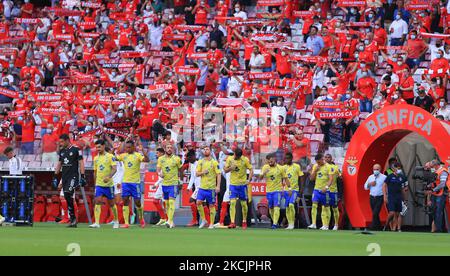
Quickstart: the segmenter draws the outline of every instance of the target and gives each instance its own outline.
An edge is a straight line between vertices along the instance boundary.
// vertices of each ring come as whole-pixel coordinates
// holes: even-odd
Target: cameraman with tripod
[[[440,161],[435,159],[430,162],[431,172],[437,174],[436,181],[432,185],[432,190],[426,192],[429,196],[431,193],[432,211],[433,220],[432,227],[432,233],[438,233],[443,232],[444,214],[444,210],[446,202],[447,196],[447,192],[450,186],[450,179],[448,170],[442,165]]]

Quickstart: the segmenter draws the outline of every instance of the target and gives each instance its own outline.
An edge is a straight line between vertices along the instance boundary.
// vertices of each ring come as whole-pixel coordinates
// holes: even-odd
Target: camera
[[[437,174],[432,172],[430,172],[432,171],[421,166],[417,166],[414,171],[413,179],[416,180],[420,180],[427,183],[427,184],[431,184],[435,182],[437,178]]]

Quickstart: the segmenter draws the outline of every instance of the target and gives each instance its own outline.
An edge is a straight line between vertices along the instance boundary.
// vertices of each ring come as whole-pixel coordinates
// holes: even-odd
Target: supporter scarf
[[[127,52],[120,52],[120,54],[121,58],[128,59],[138,58],[140,57],[142,58],[147,57],[151,54],[148,52],[142,52],[131,51]]]
[[[284,6],[284,0],[258,0],[257,2],[257,6]]]
[[[43,94],[38,94],[34,95],[34,97],[35,101],[40,102],[57,102],[62,100],[63,96],[64,95],[58,94],[52,94],[47,93]]]
[[[120,137],[125,138],[127,138],[129,135],[129,133],[115,129],[111,128],[104,128],[103,131],[104,133]]]
[[[184,34],[163,34],[163,35],[162,39],[165,40],[187,40],[187,38],[188,36]]]
[[[19,98],[19,93],[15,91],[11,90],[1,87],[0,88],[0,94],[11,98]]]
[[[432,4],[431,0],[410,0],[409,3],[405,3],[405,9],[408,10],[416,11],[417,10],[431,10],[432,8]]]
[[[111,104],[113,105],[117,105],[126,104],[127,102],[132,100],[132,98],[131,97],[123,98],[118,99],[116,95],[110,95],[108,96],[98,96],[97,103],[101,105],[105,105],[106,106]]]
[[[63,81],[62,84],[63,85],[83,85],[98,84],[98,80],[94,79],[85,79],[71,78],[71,79]]]
[[[305,19],[312,18],[315,14],[315,12],[311,11],[293,11],[293,16],[299,18],[307,18]]]
[[[131,128],[133,125],[134,124],[130,121],[125,121],[121,122],[114,122],[106,123],[104,126],[107,128],[116,129]]]
[[[18,50],[17,48],[0,48],[0,55],[16,55]]]
[[[154,85],[150,85],[147,89],[136,88],[136,93],[140,94],[153,95],[162,93],[166,91],[167,90],[174,90],[176,89],[176,85],[172,84],[158,84]]]
[[[61,116],[65,115],[69,115],[69,112],[68,114],[67,110],[60,108],[46,108],[42,107],[38,109],[37,113],[41,114],[42,115],[52,115],[57,114]]]
[[[127,20],[128,16],[128,14],[123,12],[115,12],[110,14],[110,18],[117,21],[123,20]]]
[[[242,98],[217,98],[216,101],[217,106],[233,107],[238,106],[242,106],[244,101],[246,101]]]
[[[56,40],[73,41],[74,40],[73,35],[69,34],[56,34],[55,37]]]
[[[205,31],[206,29],[206,27],[205,26],[195,25],[177,25],[173,27],[175,30],[184,31],[191,31],[195,32],[200,31]]]
[[[180,103],[172,103],[168,102],[164,102],[160,104],[160,107],[168,109],[172,109],[178,107],[182,106],[181,105]]]
[[[23,116],[26,112],[26,110],[22,110],[18,111],[12,111],[8,112],[8,117],[12,118],[16,118],[20,116]]]
[[[275,49],[288,48],[292,48],[294,46],[292,42],[281,42],[279,43],[266,43],[265,46],[266,49]]]
[[[180,66],[176,67],[176,73],[180,75],[199,75],[200,73],[200,69],[196,68],[189,67],[183,66]]]
[[[351,118],[357,115],[358,113],[357,109],[352,111],[348,110],[349,111],[345,111],[327,112],[315,112],[314,114],[316,118],[323,119],[335,119],[344,118],[346,119]]]
[[[321,101],[317,101],[317,102],[313,104],[313,108],[319,108],[317,109],[324,108],[331,108],[335,109],[340,108],[344,108],[345,106],[346,105],[342,102],[337,102]]]
[[[101,7],[101,3],[94,3],[82,1],[81,4],[82,7],[90,8],[95,9],[97,9]]]
[[[248,78],[252,80],[259,79],[272,79],[278,76],[277,75],[275,72],[259,72],[257,73],[250,73],[248,74]]]
[[[93,106],[97,104],[97,98],[92,98],[88,99],[76,99],[74,103],[77,105],[89,106]]]
[[[62,101],[53,101],[55,102],[51,102],[47,103],[51,106],[49,107],[58,108],[64,105],[66,103]]]
[[[450,37],[450,35],[448,34],[435,34],[431,33],[421,32],[420,35],[424,38],[431,38],[446,39]]]
[[[207,59],[208,57],[208,53],[191,53],[186,56],[190,59]]]
[[[286,79],[276,79],[274,82],[274,86],[280,87],[291,88],[297,89],[302,86],[308,86],[311,84],[307,81],[301,81],[293,79],[289,79],[285,78]]]
[[[251,36],[251,40],[256,41],[276,41],[285,40],[286,38],[287,37],[283,34],[275,34],[271,33],[273,34],[252,34]]]
[[[79,37],[88,38],[96,38],[100,36],[100,33],[93,33],[79,32],[78,35]]]
[[[272,25],[276,22],[271,21],[259,20],[246,20],[248,21],[233,22],[230,24],[232,27],[249,26],[261,26]]]
[[[220,21],[228,21],[226,20],[233,21],[242,21],[243,19],[239,17],[227,17],[221,16],[217,16],[216,15],[215,20]]]
[[[79,139],[83,139],[92,140],[94,135],[98,135],[101,134],[101,129],[98,127],[86,132],[83,132],[79,133],[78,138]]]
[[[346,24],[346,26],[351,27],[371,27],[371,23],[369,22],[350,22]]]
[[[72,10],[61,8],[50,8],[46,9],[48,10],[55,13],[56,16],[83,16],[84,14],[84,12],[82,11]]]
[[[293,90],[288,89],[270,88],[264,88],[264,92],[269,96],[275,96],[288,97],[292,97],[294,92]]]
[[[382,50],[397,50],[401,51],[402,50],[406,50],[406,47],[402,46],[379,46],[379,49]]]
[[[297,55],[293,55],[292,54],[291,59],[308,63],[314,63],[327,62],[327,58],[326,57],[316,56],[309,56]]]
[[[366,0],[339,0],[337,4],[338,7],[357,7],[362,8],[366,6]]]
[[[108,57],[108,55],[104,54],[95,54],[93,55],[94,59],[101,60],[107,59]]]
[[[41,22],[41,19],[37,18],[15,18],[14,21],[14,23],[19,24],[39,24],[37,23]]]
[[[203,101],[209,98],[206,96],[183,96],[179,98],[181,99],[179,100],[186,101],[190,101],[201,100]]]
[[[58,41],[37,41],[33,43],[37,46],[47,46],[56,47],[60,44],[59,43]]]
[[[0,45],[15,44],[21,44],[26,43],[30,41],[29,38],[25,37],[14,37],[16,38],[12,38],[0,39]]]
[[[171,51],[173,52],[161,51],[152,51],[152,56],[157,57],[171,57],[175,56],[175,52]]]
[[[87,30],[94,29],[96,28],[96,23],[94,22],[80,22],[79,24],[78,22],[78,26],[83,30]]]

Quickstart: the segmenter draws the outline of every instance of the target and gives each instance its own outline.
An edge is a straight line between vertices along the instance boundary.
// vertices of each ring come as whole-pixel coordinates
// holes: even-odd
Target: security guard
[[[437,177],[435,183],[433,183],[431,195],[433,215],[432,232],[442,232],[443,228],[444,210],[447,197],[447,191],[450,187],[450,182],[449,171],[443,166],[439,160],[432,160],[431,163],[431,172],[436,173]]]

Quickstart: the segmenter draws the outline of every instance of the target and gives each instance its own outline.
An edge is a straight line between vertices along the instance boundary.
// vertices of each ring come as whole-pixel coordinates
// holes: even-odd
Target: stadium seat
[[[306,126],[303,128],[303,132],[305,133],[314,134],[316,132],[316,128],[313,126]]]
[[[36,195],[34,200],[33,213],[33,222],[43,222],[45,218],[46,212],[46,208],[47,200],[45,196],[41,195]]]
[[[323,143],[324,139],[324,134],[316,133],[317,134],[312,134],[311,136],[311,140],[318,141],[322,143]]]
[[[61,211],[61,201],[59,195],[54,195],[47,199],[46,210],[46,216],[44,221],[49,222],[54,222],[56,217],[60,217]]]
[[[83,223],[87,223],[89,222],[86,209],[83,198],[80,197],[77,201],[78,209],[78,222]],[[93,220],[93,213],[94,215],[93,208],[92,199],[89,197],[86,198],[91,217]]]
[[[320,147],[322,143],[320,141],[312,140],[310,142],[311,154],[314,156],[316,156],[319,151]]]

